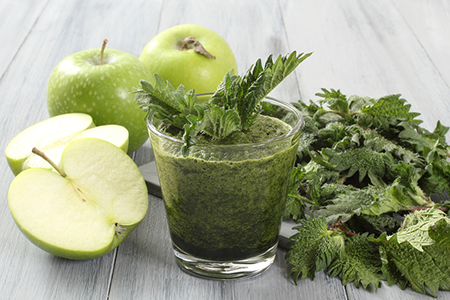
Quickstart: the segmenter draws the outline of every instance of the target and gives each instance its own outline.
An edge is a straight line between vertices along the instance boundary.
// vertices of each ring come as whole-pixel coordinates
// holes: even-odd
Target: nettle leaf
[[[382,264],[380,258],[379,250],[378,246],[370,242],[366,233],[362,235],[357,235],[350,238],[347,238],[345,248],[345,255],[337,256],[328,268],[328,274],[333,277],[338,276],[342,281],[343,286],[353,282],[358,289],[360,285],[366,288],[372,284],[376,291],[381,285],[384,278],[381,269]]]
[[[365,96],[363,97],[355,95],[353,95],[348,97],[348,105],[351,112],[357,114],[355,113],[360,113],[360,112],[363,107],[367,107],[373,104],[373,98],[372,98]]]
[[[343,191],[334,198],[326,203],[327,205],[321,207],[317,210],[317,214],[326,218],[327,223],[331,225],[340,219],[343,223],[347,221],[355,214],[360,215],[362,210],[367,209],[371,207],[375,201],[370,189],[357,189],[353,190],[347,190]]]
[[[222,139],[224,138],[233,132],[240,130],[240,120],[238,114],[233,110],[227,110],[224,108],[215,106],[210,109],[205,111],[204,110],[204,114],[201,126],[199,129],[204,132],[216,139]]]
[[[364,140],[364,147],[371,149],[376,152],[386,152],[391,154],[396,159],[405,161],[406,163],[410,163],[419,167],[424,167],[424,158],[418,153],[405,148],[400,145],[394,141],[386,138],[374,130],[364,130],[360,132],[362,133]]]
[[[448,130],[448,127],[442,126],[439,121],[435,130],[432,134],[425,129],[410,123],[403,122],[398,126],[404,129],[399,133],[399,137],[403,143],[411,145],[416,151],[416,152],[423,153],[424,156],[429,155],[429,151],[434,151],[436,158],[439,162],[443,157],[449,156],[449,148],[445,141],[445,134]]]
[[[349,115],[349,108],[348,103],[344,95],[344,98],[332,98],[327,100],[328,106],[329,104],[329,109],[330,109],[342,116],[346,116]]]
[[[300,161],[304,160],[305,158],[309,157],[310,150],[312,147],[312,145],[317,139],[315,135],[310,133],[304,133],[304,132],[300,135],[299,144],[299,145],[297,149],[297,156]]]
[[[402,217],[398,215],[394,214],[392,216],[388,214],[374,215],[369,215],[362,213],[358,216],[354,214],[351,219],[345,223],[353,232],[358,233],[368,233],[373,234],[377,236],[385,232],[392,234],[398,230],[401,225],[402,221]]]
[[[292,103],[302,114],[304,116],[313,117],[318,110],[322,108],[322,107],[318,105],[314,102],[311,100],[310,99],[309,105],[301,100],[298,100],[298,102]]]
[[[286,202],[285,207],[283,218],[285,220],[292,220],[297,221],[305,217],[305,209],[306,205],[305,201],[308,202],[310,201],[299,195],[298,190],[300,185],[302,181],[306,175],[306,173],[302,172],[301,167],[294,168],[291,178],[290,186]]]
[[[352,125],[346,125],[340,122],[334,122],[326,124],[325,128],[320,130],[318,134],[321,139],[326,140],[330,147],[334,150],[344,151],[345,149],[357,147],[361,146],[362,131],[363,131],[360,127]]]
[[[260,102],[303,61],[313,53],[303,54],[305,53],[297,54],[295,51],[290,54],[285,56],[279,55],[275,61],[275,63],[270,55],[264,65],[264,67],[260,59],[248,70],[244,76],[234,76],[227,74],[215,93],[214,93],[209,102],[214,105],[222,106],[226,109],[234,109],[239,115],[242,130],[248,130],[254,122],[257,116],[261,111]]]
[[[348,170],[347,176],[351,178],[357,171],[359,174],[359,180],[361,183],[367,174],[370,177],[383,177],[385,173],[385,163],[386,157],[384,153],[379,153],[367,148],[357,148],[353,149],[349,149],[342,152],[329,149],[323,149],[325,155],[330,156],[329,163],[336,166],[335,171],[344,171]]]
[[[400,98],[399,94],[396,95],[389,95],[373,101],[372,105],[361,108],[361,115],[358,117],[361,119],[365,119],[365,123],[371,123],[375,128],[380,126],[387,129],[393,120],[401,120],[412,121],[421,114],[410,112],[411,104],[405,104],[406,100]]]
[[[138,104],[138,107],[142,109],[148,113],[152,110],[157,118],[162,120],[165,124],[172,125],[180,129],[184,129],[184,125],[189,124],[189,122],[185,117],[192,114],[196,114],[195,106],[197,100],[193,90],[186,92],[184,86],[180,85],[176,90],[168,81],[164,81],[159,75],[155,74],[155,86],[144,80],[140,81],[141,88],[135,91],[135,100]]]
[[[422,177],[426,171],[422,169],[417,168],[413,165],[402,161],[394,165],[389,165],[389,173],[392,178],[395,178],[394,182],[397,182],[404,187],[403,193],[411,198],[411,204],[417,206],[428,206],[430,205],[429,201],[419,185],[419,181]]]
[[[303,195],[318,204],[321,204],[322,195],[323,189],[323,185],[327,183],[336,183],[339,179],[339,173],[335,171],[323,167],[318,163],[313,160],[302,169],[305,174],[303,178],[304,184],[307,188]]]
[[[300,221],[300,225],[293,228],[299,232],[292,236],[289,245],[291,249],[286,255],[287,262],[293,266],[289,274],[293,276],[294,283],[297,283],[298,278],[303,279],[307,277],[314,279],[316,273],[329,266],[336,256],[341,255],[344,248],[344,237],[340,231],[328,230],[327,221],[323,218],[318,218],[307,216],[306,219]]]
[[[423,134],[427,135],[429,138],[442,141],[441,142],[441,144],[447,144],[445,143],[446,139],[446,135],[450,128],[450,127],[445,126],[438,120],[435,128],[433,132],[431,133],[430,133],[426,131]]]
[[[397,212],[401,210],[406,210],[412,207],[419,206],[430,206],[429,202],[421,196],[416,194],[415,192],[401,184],[401,178],[398,178],[389,184],[377,194],[375,198],[376,200],[371,207],[362,210],[362,213],[370,215],[380,215],[384,213],[393,212]]]
[[[407,122],[403,122],[399,124],[403,129],[399,134],[399,138],[404,142],[408,143],[414,146],[417,152],[422,152],[426,148],[433,148],[438,140],[431,137],[431,135],[418,132],[417,128],[411,124]]]
[[[450,262],[448,255],[450,248],[449,235],[450,237],[450,226],[448,220],[442,219],[433,227],[429,227],[429,236],[433,238],[435,242],[431,245],[423,245],[423,252],[415,248],[408,242],[399,243],[396,234],[389,238],[385,233],[377,239],[370,239],[380,245],[380,253],[382,264],[382,270],[388,281],[389,285],[395,284],[399,285],[402,289],[409,285],[416,291],[425,295],[428,289],[432,296],[437,297],[439,289],[446,290],[450,290]]]
[[[428,246],[434,244],[435,240],[430,237],[428,233],[428,229],[433,226],[439,221],[444,219],[450,221],[447,217],[446,213],[437,209],[431,208],[429,209],[415,212],[406,216],[401,228],[400,228],[396,234],[398,243],[402,243],[405,242],[409,242],[413,247],[422,252],[424,246]]]
[[[347,97],[338,90],[332,89],[328,90],[324,88],[322,88],[322,93],[316,93],[315,95],[324,98],[321,100],[319,100],[319,103],[326,103],[330,105],[328,106],[332,106],[335,102],[337,100],[342,100],[346,101]]]

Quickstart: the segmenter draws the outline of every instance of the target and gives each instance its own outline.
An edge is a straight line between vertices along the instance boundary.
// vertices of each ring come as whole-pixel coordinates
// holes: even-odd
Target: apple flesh
[[[24,170],[12,181],[8,195],[9,207],[17,226],[30,241],[43,250],[60,257],[77,260],[97,258],[108,253],[118,246],[131,231],[139,224],[146,214],[148,207],[148,198],[146,184],[138,168],[127,154],[112,144],[103,140],[94,138],[84,138],[73,141],[65,148],[61,160],[62,175],[47,169],[36,168]]]
[[[29,127],[18,134],[10,141],[5,151],[6,158],[11,169],[15,175],[28,168],[53,168],[44,160],[31,152],[31,148],[35,147],[46,153],[49,158],[58,165],[63,151],[67,144],[76,139],[87,137],[94,137],[107,140],[127,153],[129,136],[127,129],[119,125],[107,125],[96,127],[91,116],[81,113],[72,113],[57,116],[44,120]]]
[[[96,126],[112,124],[124,126],[129,132],[129,142],[128,153],[133,152],[143,145],[148,138],[148,133],[145,119],[146,113],[137,107],[133,94],[141,79],[149,80],[154,83],[154,78],[138,58],[128,53],[112,49],[105,49],[102,62],[101,49],[91,49],[75,53],[62,60],[54,69],[49,79],[47,90],[47,107],[51,117],[62,114],[71,113],[86,113],[92,116]]]
[[[234,69],[234,74],[239,74],[235,57],[228,43],[217,33],[207,28],[198,25],[190,24],[185,24],[172,27],[156,35],[144,48],[139,58],[147,67],[151,74],[157,74],[165,80],[169,81],[175,88],[182,84],[188,90],[194,89],[196,93],[205,93],[214,92],[222,81],[226,73]],[[187,50],[180,49],[183,45],[186,38],[192,38],[198,41],[208,53],[215,57],[215,59],[209,57],[194,50],[191,45],[187,46]],[[201,96],[198,100],[205,101],[207,98]]]

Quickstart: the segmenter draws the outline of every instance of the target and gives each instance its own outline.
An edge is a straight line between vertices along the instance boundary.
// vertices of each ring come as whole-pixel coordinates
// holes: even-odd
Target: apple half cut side
[[[125,127],[117,125],[107,125],[95,127],[91,116],[83,113],[70,113],[50,118],[35,124],[22,131],[11,140],[6,148],[5,153],[10,168],[15,175],[28,168],[47,168],[51,169],[51,166],[44,160],[31,152],[31,148],[35,147],[42,151],[54,162],[58,165],[65,146],[73,140],[85,137],[93,137],[102,139],[114,144],[126,153],[128,149],[129,135],[128,131]]]
[[[84,138],[73,141],[66,146],[61,156],[61,174],[47,169],[35,168],[25,170],[15,177],[10,187],[8,195],[9,206],[14,220],[21,231],[30,241],[43,250],[60,257],[76,260],[93,259],[104,255],[115,249],[145,217],[148,207],[147,188],[143,177],[133,160],[123,151],[109,142],[95,138]]]

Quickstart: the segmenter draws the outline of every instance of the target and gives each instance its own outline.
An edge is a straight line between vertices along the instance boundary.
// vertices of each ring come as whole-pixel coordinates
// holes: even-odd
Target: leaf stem
[[[345,119],[345,118],[348,116],[343,113],[339,111],[333,110],[326,110],[327,113],[333,113],[338,115]]]
[[[293,197],[297,199],[312,205],[316,203],[315,202],[305,197],[301,196],[302,195],[289,194],[290,197]]]
[[[45,153],[35,147],[32,150],[33,153],[41,157],[49,163],[62,177],[67,177],[67,174],[47,156],[46,155]]]
[[[335,224],[337,225],[333,225],[332,227],[337,228],[344,232],[347,236],[352,237],[357,235],[357,234],[347,229],[341,224]]]
[[[106,45],[108,41],[107,39],[104,39],[101,49],[101,59],[100,64],[103,65],[104,63],[104,53]]]

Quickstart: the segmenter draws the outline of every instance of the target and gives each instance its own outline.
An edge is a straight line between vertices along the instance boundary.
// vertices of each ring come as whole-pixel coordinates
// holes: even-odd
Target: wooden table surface
[[[315,52],[271,94],[288,102],[316,100],[321,87],[339,89],[347,95],[355,94],[377,97],[399,92],[412,106],[413,111],[421,112],[424,125],[431,130],[439,118],[446,125],[450,125],[450,2],[446,0],[387,0],[369,1],[347,0],[148,0],[144,1],[78,0],[0,0],[0,148],[3,152],[11,139],[25,128],[48,117],[46,105],[46,89],[49,76],[58,62],[72,53],[91,48],[99,48],[104,38],[109,40],[108,47],[125,51],[137,56],[150,39],[161,31],[178,24],[195,23],[212,29],[228,41],[237,59],[239,73],[243,73],[259,58],[266,59],[269,54],[285,54],[294,50],[301,52]],[[315,280],[305,279],[295,285],[287,276],[283,250],[279,249],[275,264],[266,272],[253,278],[227,282],[211,281],[192,277],[179,270],[173,257],[162,200],[150,195],[148,215],[137,229],[114,251],[104,257],[87,261],[73,261],[57,258],[42,251],[30,243],[17,228],[10,214],[7,201],[8,188],[14,177],[4,158],[0,162],[0,299],[284,299],[430,299],[409,289],[402,291],[397,286],[389,287],[385,284],[378,291],[357,289],[352,283],[344,287],[339,279],[329,277],[323,272],[318,273]],[[144,146],[134,154],[137,164],[148,154],[149,148]],[[441,291],[438,299],[450,299],[450,292]]]

